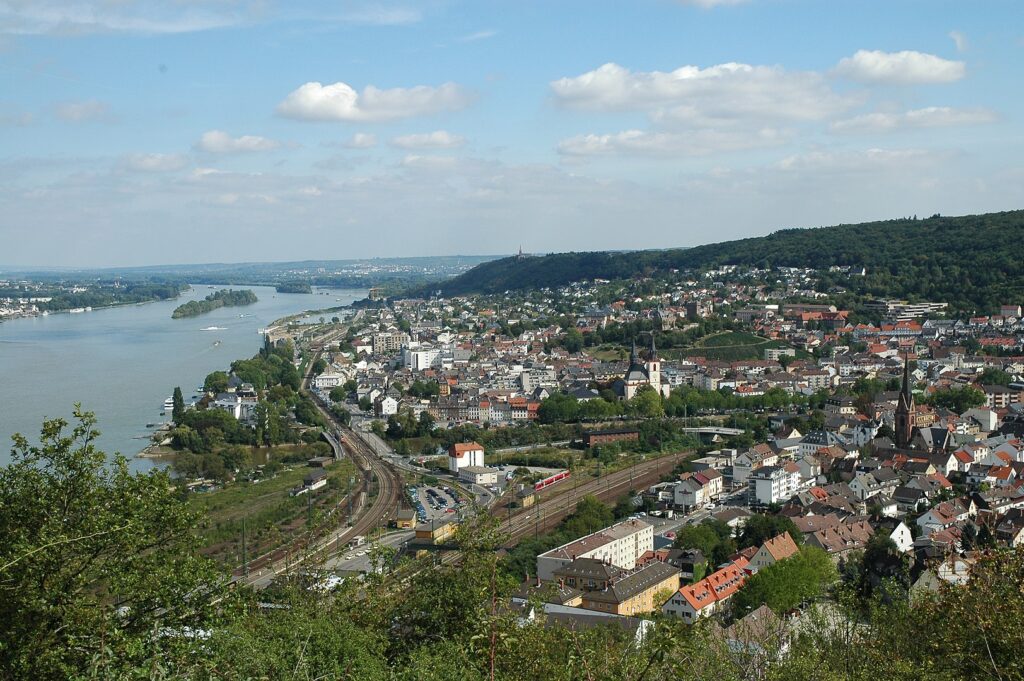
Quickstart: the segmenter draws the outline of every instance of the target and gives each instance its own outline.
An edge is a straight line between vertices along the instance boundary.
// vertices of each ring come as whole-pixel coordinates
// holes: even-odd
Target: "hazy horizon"
[[[547,252],[685,247],[764,234],[781,229],[919,216],[995,212],[1024,206],[1024,136],[1019,75],[1024,57],[1024,5],[1006,0],[971,5],[956,1],[823,3],[812,0],[647,0],[635,3],[524,2],[508,7],[451,0],[165,3],[149,0],[0,2],[0,57],[6,85],[0,99],[0,242],[6,267],[129,267],[167,263],[299,261],[417,254]]]

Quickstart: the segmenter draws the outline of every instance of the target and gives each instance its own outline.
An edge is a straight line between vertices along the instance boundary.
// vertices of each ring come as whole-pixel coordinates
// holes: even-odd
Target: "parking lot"
[[[444,486],[409,486],[408,490],[419,520],[423,522],[445,518],[455,513],[461,504],[458,493],[450,487]]]

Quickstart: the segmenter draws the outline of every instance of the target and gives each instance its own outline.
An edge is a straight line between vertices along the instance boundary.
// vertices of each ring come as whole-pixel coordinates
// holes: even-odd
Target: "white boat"
[[[163,412],[169,412],[173,411],[174,402],[173,397],[169,397],[164,401],[163,406]]]
[[[201,331],[215,331],[226,330],[226,327],[210,326],[210,327],[206,327],[201,329]]]

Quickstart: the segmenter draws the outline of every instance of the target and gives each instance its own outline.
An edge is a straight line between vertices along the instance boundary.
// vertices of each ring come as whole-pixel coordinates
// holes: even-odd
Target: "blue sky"
[[[1024,207],[1024,80],[1024,4],[1018,1],[866,0],[725,0],[426,2],[224,0],[0,0],[0,265],[82,266],[470,253],[534,252],[686,246],[801,227],[904,216],[995,211]]]

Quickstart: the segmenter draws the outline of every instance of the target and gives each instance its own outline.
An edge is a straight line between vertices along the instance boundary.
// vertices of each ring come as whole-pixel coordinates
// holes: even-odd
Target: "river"
[[[262,345],[262,335],[257,332],[279,318],[305,311],[346,305],[365,297],[366,291],[315,289],[313,294],[279,294],[271,287],[246,286],[258,296],[258,302],[248,306],[220,308],[198,317],[171,320],[172,309],[189,300],[201,299],[217,288],[201,285],[172,300],[102,309],[76,314],[63,313],[0,322],[0,466],[10,461],[11,434],[20,432],[36,443],[43,418],[70,417],[75,401],[96,414],[101,435],[96,445],[105,451],[134,456],[146,446],[152,429],[145,425],[170,419],[162,415],[163,403],[179,385],[188,403],[209,372],[227,368],[232,361],[254,355]],[[143,470],[157,464],[147,459],[132,459],[132,469]]]

